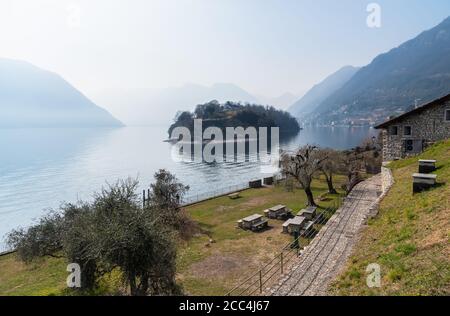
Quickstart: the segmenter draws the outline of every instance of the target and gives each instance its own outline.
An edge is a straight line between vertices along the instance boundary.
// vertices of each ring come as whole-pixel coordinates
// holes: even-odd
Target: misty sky
[[[374,57],[436,25],[450,14],[450,0],[390,0],[376,1],[382,7],[382,27],[378,29],[366,27],[366,5],[375,1],[347,0],[139,0],[0,0],[0,57],[25,60],[61,75],[95,102],[107,108],[117,94],[125,95],[135,90],[155,89],[192,83],[208,85],[218,82],[231,82],[256,95],[277,96],[289,91],[299,95],[329,74],[346,65],[360,66],[369,63]]]

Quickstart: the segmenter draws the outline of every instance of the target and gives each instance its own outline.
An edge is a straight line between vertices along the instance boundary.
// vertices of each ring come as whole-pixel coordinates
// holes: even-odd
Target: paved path
[[[381,193],[381,176],[377,175],[357,185],[349,195],[342,206],[321,230],[311,243],[302,253],[286,275],[270,290],[269,295],[286,296],[299,296],[304,295],[309,296],[322,295],[326,295],[328,287],[333,279],[337,277],[344,267],[349,256],[351,255],[352,249],[358,239],[357,233],[364,225],[368,216],[372,213],[377,205],[377,200]]]

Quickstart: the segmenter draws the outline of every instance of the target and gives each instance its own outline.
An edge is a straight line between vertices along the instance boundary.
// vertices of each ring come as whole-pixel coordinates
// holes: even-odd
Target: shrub
[[[137,194],[138,180],[127,179],[108,186],[94,196],[92,203],[64,204],[59,212],[51,212],[45,216],[35,225],[26,230],[22,229],[13,231],[9,234],[8,242],[11,247],[17,249],[20,259],[29,263],[35,258],[47,256],[65,256],[70,263],[78,263],[81,268],[81,284],[84,290],[96,290],[98,279],[106,273],[120,269],[124,283],[129,286],[131,295],[165,295],[180,294],[181,290],[175,282],[176,250],[173,223],[168,223],[166,216],[161,217],[161,207],[165,208],[162,215],[172,214],[179,215],[179,205],[170,199],[165,201],[173,204],[155,203],[149,205],[144,208]],[[170,179],[169,186],[160,185],[160,178],[157,177],[158,194],[165,197],[182,195],[185,189],[169,172],[161,171],[158,175],[163,175],[164,180]],[[184,222],[188,222],[187,215],[183,214]]]

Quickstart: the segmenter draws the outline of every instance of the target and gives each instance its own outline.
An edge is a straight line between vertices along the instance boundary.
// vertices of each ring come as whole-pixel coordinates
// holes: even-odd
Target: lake
[[[114,129],[0,129],[0,220],[0,238],[12,229],[29,225],[49,209],[56,208],[64,201],[75,202],[79,199],[90,199],[94,191],[100,190],[107,182],[111,183],[120,178],[133,177],[141,180],[141,189],[147,188],[157,170],[163,168],[170,170],[185,184],[190,186],[189,196],[242,184],[263,176],[260,163],[253,157],[245,162],[213,163],[177,162],[172,159],[170,144],[162,141],[167,138],[166,128],[156,127],[125,127]],[[282,143],[280,147],[292,150],[307,143],[339,149],[346,149],[356,146],[367,137],[376,135],[376,131],[370,128],[324,127],[311,127],[303,130],[296,136]],[[5,248],[0,241],[0,251]]]

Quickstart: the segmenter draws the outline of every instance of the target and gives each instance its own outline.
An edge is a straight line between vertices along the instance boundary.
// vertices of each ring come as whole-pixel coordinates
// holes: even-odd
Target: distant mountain
[[[122,123],[113,117],[105,110],[96,105],[62,78],[58,75],[38,68],[26,62],[6,59],[0,59],[0,127],[109,127],[122,126]]]
[[[261,104],[274,106],[274,107],[286,109],[287,108],[295,102],[298,98],[299,97],[291,93],[287,92],[277,97],[267,97],[258,95],[256,96],[260,102]]]
[[[424,103],[450,93],[450,17],[432,29],[424,32],[415,38],[390,51],[375,58],[372,63],[358,71],[343,87],[328,97],[316,110],[311,118],[317,122],[327,123],[332,122],[343,122],[367,120],[371,123],[384,120],[387,116],[405,111],[416,104]]]
[[[155,124],[162,125],[170,125],[173,121],[177,113],[183,111],[191,111],[195,109],[196,105],[206,103],[213,100],[223,103],[229,101],[247,103],[258,103],[258,100],[248,92],[233,84],[225,83],[218,83],[209,87],[193,84],[187,84],[180,87],[168,88],[157,91],[151,92],[144,96],[142,93],[138,100],[127,104],[129,110],[124,114],[123,118],[126,123],[133,125],[151,125]]]
[[[349,66],[345,66],[336,72],[332,74],[315,86],[310,90],[299,100],[290,106],[288,110],[291,113],[296,117],[302,117],[316,110],[319,105],[331,95],[344,86],[354,75],[359,69],[355,67]]]

